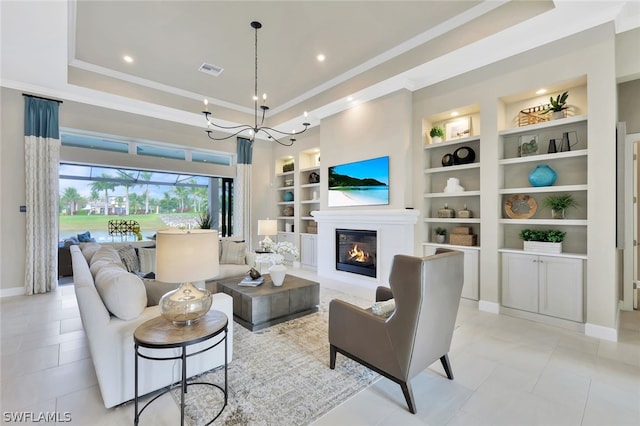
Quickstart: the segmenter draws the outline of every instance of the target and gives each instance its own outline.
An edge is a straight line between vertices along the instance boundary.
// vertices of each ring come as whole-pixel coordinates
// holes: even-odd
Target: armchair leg
[[[406,401],[409,410],[412,414],[416,414],[416,409],[412,390],[411,386],[409,382],[401,382],[400,385]]]
[[[336,348],[334,345],[330,345],[330,369],[335,369],[336,353]]]
[[[448,378],[448,379],[453,380],[454,378],[452,371],[451,365],[448,356],[448,354],[444,354],[440,359],[441,362],[446,374]]]

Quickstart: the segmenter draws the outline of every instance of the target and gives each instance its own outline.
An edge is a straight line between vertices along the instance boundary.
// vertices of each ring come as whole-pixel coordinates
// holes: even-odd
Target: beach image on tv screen
[[[371,205],[384,205],[389,204],[389,156],[329,167],[328,192],[328,207]]]

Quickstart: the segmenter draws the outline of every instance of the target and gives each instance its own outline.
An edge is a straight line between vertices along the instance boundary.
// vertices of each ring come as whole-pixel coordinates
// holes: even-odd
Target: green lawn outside
[[[117,215],[89,215],[67,216],[59,216],[59,239],[61,240],[84,232],[89,231],[94,238],[98,239],[102,238],[107,239],[113,238],[108,235],[108,220],[136,220],[140,225],[141,233],[145,238],[154,234],[158,230],[168,228],[170,225],[163,221],[161,217],[169,217],[174,220],[183,218],[186,219],[198,216],[193,213],[174,213],[169,215],[154,214],[121,216]]]

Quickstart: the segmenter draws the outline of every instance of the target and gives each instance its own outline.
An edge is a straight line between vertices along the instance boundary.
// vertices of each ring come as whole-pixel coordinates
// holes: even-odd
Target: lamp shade
[[[258,220],[258,230],[257,234],[259,235],[266,236],[277,235],[277,220],[271,220],[267,219],[265,220]]]
[[[156,241],[156,279],[163,282],[174,283],[191,282],[210,279],[219,273],[218,248],[219,242],[217,230],[195,229],[192,230],[166,230],[157,232]]]

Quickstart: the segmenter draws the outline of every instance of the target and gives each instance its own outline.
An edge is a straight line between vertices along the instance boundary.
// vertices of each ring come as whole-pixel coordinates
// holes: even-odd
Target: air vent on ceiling
[[[217,77],[218,76],[222,73],[224,69],[221,67],[214,65],[206,63],[204,63],[200,66],[199,71],[210,74]]]

